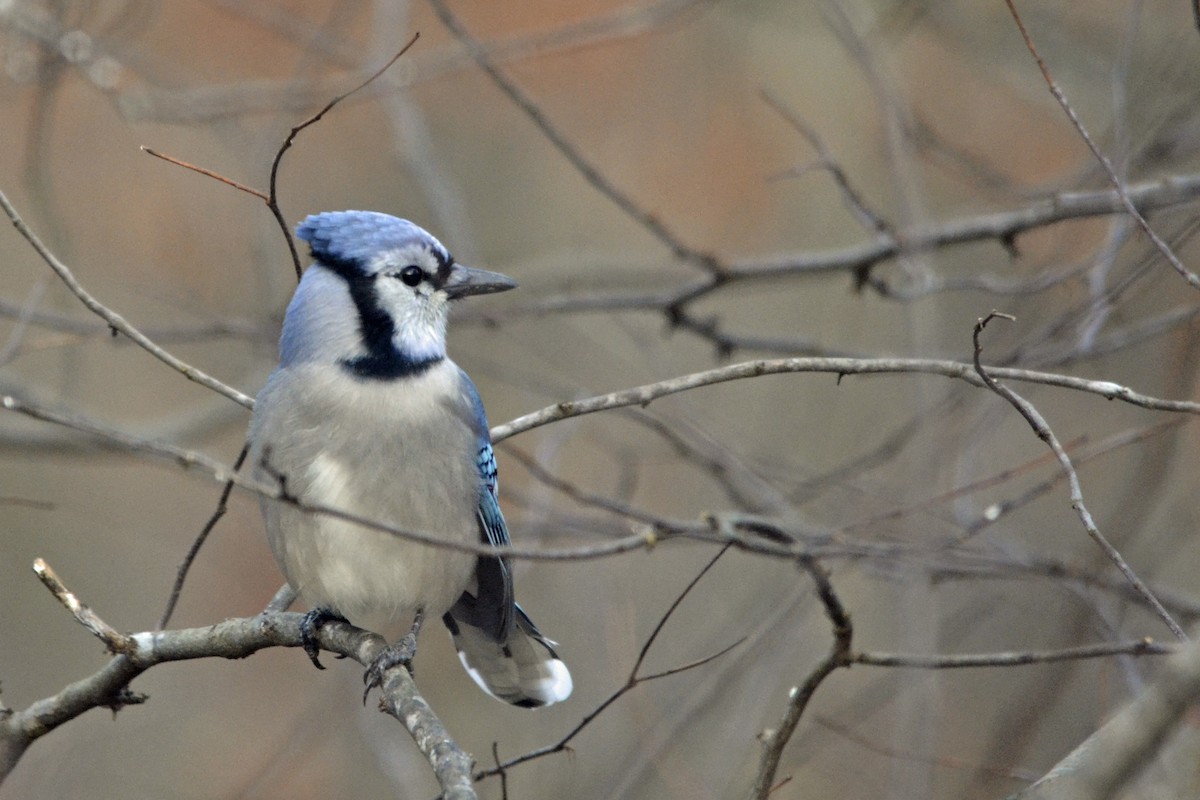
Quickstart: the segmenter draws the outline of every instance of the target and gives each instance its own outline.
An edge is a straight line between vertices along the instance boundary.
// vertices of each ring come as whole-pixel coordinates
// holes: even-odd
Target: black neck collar
[[[350,260],[332,259],[326,254],[319,263],[344,280],[358,315],[361,340],[367,352],[363,355],[339,361],[342,368],[358,379],[388,381],[420,375],[445,359],[442,355],[417,358],[396,347],[394,340],[396,331],[393,319],[379,304],[374,289],[374,278],[366,276]]]

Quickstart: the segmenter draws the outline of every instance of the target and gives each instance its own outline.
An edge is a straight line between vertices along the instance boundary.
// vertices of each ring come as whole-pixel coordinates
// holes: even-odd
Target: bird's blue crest
[[[308,216],[296,229],[297,236],[309,244],[314,258],[329,265],[356,266],[360,271],[365,269],[373,257],[382,252],[417,245],[427,248],[443,263],[449,258],[446,248],[427,231],[409,221],[379,212],[349,210],[337,212],[326,212]]]

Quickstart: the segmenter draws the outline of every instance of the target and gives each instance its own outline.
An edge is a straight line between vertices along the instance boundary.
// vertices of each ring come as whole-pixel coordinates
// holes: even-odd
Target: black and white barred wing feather
[[[566,700],[574,686],[569,671],[554,649],[555,643],[543,636],[528,616],[514,601],[512,578],[506,561],[499,557],[480,557],[476,567],[475,592],[466,591],[444,618],[463,666],[479,686],[494,697],[518,706],[534,708]],[[496,463],[486,424],[482,421],[477,462],[481,480],[478,513],[481,540],[493,546],[507,546],[510,540],[497,498],[498,492]],[[476,413],[482,414],[481,404]]]

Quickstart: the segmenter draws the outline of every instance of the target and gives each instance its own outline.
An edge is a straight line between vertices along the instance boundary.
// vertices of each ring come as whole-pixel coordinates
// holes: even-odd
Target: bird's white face
[[[379,309],[392,319],[394,327],[393,341],[397,349],[417,359],[438,357],[445,355],[445,335],[449,296],[444,287],[450,273],[450,259],[444,252],[439,253],[417,242],[404,247],[381,253],[369,267],[373,280],[373,292]]]

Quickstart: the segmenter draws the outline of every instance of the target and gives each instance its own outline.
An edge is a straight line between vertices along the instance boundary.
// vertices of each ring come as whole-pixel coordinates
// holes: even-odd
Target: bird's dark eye
[[[415,265],[410,265],[399,271],[399,276],[403,283],[410,287],[414,287],[421,283],[427,277],[425,272],[419,267]]]

